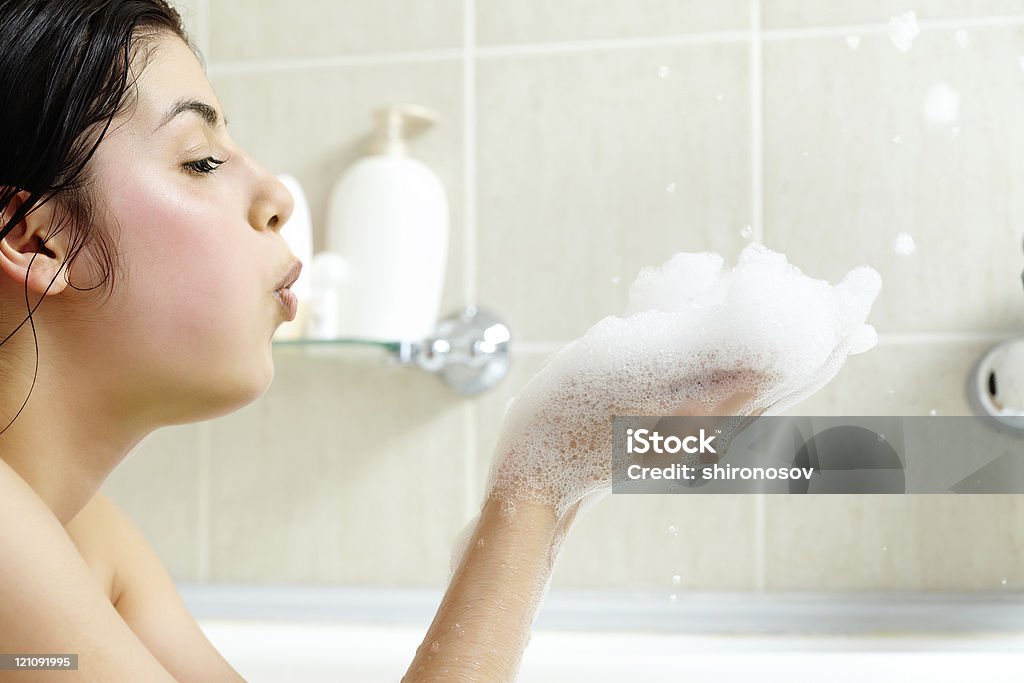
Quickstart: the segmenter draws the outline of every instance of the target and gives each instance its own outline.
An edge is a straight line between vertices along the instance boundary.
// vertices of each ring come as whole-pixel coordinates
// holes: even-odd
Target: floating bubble
[[[619,276],[614,276],[610,279],[612,284],[617,284],[621,281],[621,277]]]
[[[890,40],[896,48],[903,52],[908,52],[912,47],[913,41],[920,32],[917,22],[916,12],[910,11],[903,14],[891,17],[888,24]]]
[[[676,526],[672,525],[671,524],[668,528],[668,532],[671,536],[675,537],[678,533],[678,530]]]
[[[750,239],[753,233],[752,225],[748,224],[743,226],[743,227],[740,231],[740,235],[745,239]]]
[[[722,93],[718,93],[716,96],[716,100],[720,102],[723,101],[724,98],[724,94]]]
[[[851,50],[855,50],[859,47],[861,40],[860,36],[852,35],[848,35],[845,39],[846,43]]]
[[[883,545],[882,547],[882,551],[886,551],[888,550],[887,546]]]
[[[672,580],[672,585],[678,588],[681,584],[681,576],[677,574],[678,575],[673,575]]]
[[[953,126],[951,129],[951,135],[955,137],[956,136],[960,133],[960,127],[958,126]]]
[[[676,183],[672,182],[667,184],[665,189],[667,193],[674,193],[676,189]]]
[[[958,118],[960,98],[959,93],[947,83],[941,81],[931,86],[925,98],[922,109],[925,120],[931,123],[951,123]]]
[[[935,409],[931,409],[928,413],[932,416],[936,416],[937,414],[937,410]]]
[[[669,602],[672,604],[676,603],[678,598],[676,594],[671,594],[669,597]]]
[[[1024,69],[1024,56],[1020,56],[1019,58],[1018,56],[1018,65],[1023,71]]]
[[[916,245],[911,235],[905,232],[897,235],[894,242],[894,252],[900,255],[908,255],[913,254],[916,250]]]
[[[901,144],[902,140],[901,136],[898,134],[891,136],[891,141],[895,144]]]
[[[670,71],[668,66],[663,65],[658,68],[658,75],[663,79],[668,78]]]
[[[434,653],[435,653],[439,652],[440,648],[439,642],[438,641],[434,641],[430,647],[430,651]]]
[[[1007,579],[1005,578],[1004,577],[1001,581],[1001,585],[1006,586],[1007,584]]]
[[[967,30],[960,29],[955,32],[954,37],[957,44],[962,48],[966,48],[970,46],[971,40],[970,35]]]

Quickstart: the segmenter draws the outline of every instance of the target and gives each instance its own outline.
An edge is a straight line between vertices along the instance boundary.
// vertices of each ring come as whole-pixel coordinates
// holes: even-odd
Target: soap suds
[[[748,392],[751,397],[734,415],[779,414],[818,390],[835,376],[849,355],[864,352],[878,343],[874,328],[864,322],[881,287],[881,277],[869,266],[854,268],[836,285],[806,276],[783,255],[754,242],[743,248],[736,266],[727,269],[721,256],[714,253],[678,253],[660,267],[644,267],[630,287],[625,312],[600,319],[585,334],[551,355],[507,407],[490,473],[489,497],[506,501],[527,500],[553,505],[560,517],[582,502],[581,510],[607,493],[611,484],[611,417],[618,415],[667,415],[711,410],[736,393]]]

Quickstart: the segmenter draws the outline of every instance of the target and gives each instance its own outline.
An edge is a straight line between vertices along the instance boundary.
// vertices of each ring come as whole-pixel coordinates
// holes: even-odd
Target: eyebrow
[[[167,124],[177,116],[182,113],[191,111],[199,115],[208,126],[212,128],[216,128],[220,120],[220,116],[216,109],[207,103],[195,99],[183,98],[175,102],[166,113],[160,123],[154,131]],[[224,126],[227,126],[228,120],[224,116],[223,121]]]

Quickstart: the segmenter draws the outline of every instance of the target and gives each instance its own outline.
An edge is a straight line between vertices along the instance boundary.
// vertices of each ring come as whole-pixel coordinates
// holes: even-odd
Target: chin
[[[219,381],[214,381],[211,389],[213,393],[211,402],[217,406],[217,416],[228,414],[236,411],[258,400],[267,393],[275,376],[275,370],[272,352],[268,344],[266,349],[243,364],[236,367],[237,371],[228,376],[221,375]],[[240,358],[237,363],[243,363]]]

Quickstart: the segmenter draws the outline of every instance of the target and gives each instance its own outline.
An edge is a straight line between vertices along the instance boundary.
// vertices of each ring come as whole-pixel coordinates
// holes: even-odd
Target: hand
[[[717,370],[700,377],[681,375],[678,358],[671,354],[646,360],[657,372],[633,374],[622,364],[590,367],[585,373],[572,362],[576,345],[572,344],[551,358],[510,405],[500,434],[496,460],[492,467],[488,497],[502,499],[511,508],[517,499],[550,504],[559,518],[571,510],[578,515],[581,501],[586,500],[585,508],[610,491],[612,480],[612,417],[627,415],[690,415],[695,416],[760,415],[768,406],[758,402],[764,377],[757,369]]]
[[[752,243],[741,253],[738,266],[730,272],[721,270],[721,257],[679,254],[659,269],[644,269],[631,287],[626,317],[609,316],[596,323],[582,336],[551,356],[508,407],[499,437],[487,497],[501,499],[511,509],[517,499],[552,505],[559,516],[608,492],[612,479],[612,416],[720,415],[745,416],[779,413],[822,387],[838,373],[848,355],[869,350],[878,339],[872,327],[863,323],[881,286],[879,275],[867,267],[853,270],[836,286],[804,276],[780,255]]]

